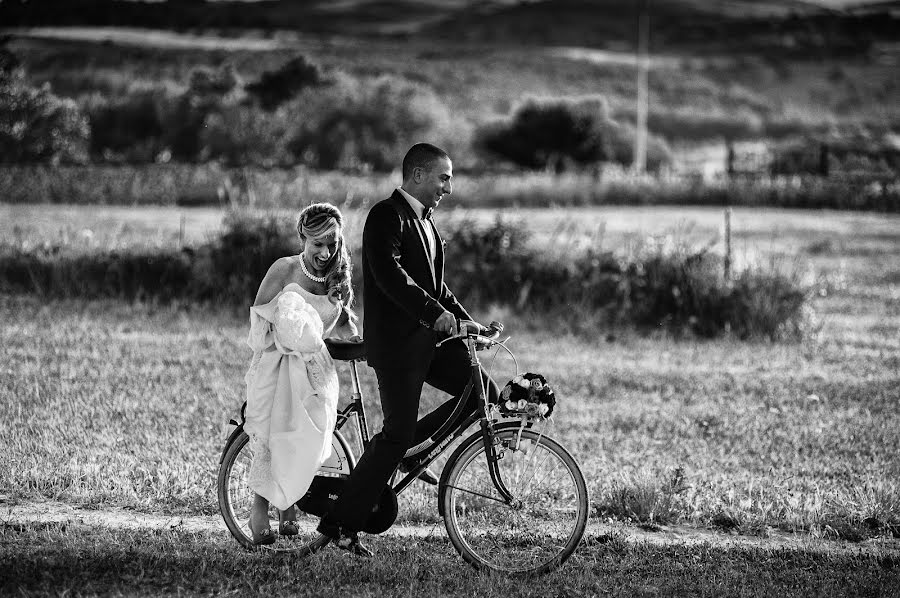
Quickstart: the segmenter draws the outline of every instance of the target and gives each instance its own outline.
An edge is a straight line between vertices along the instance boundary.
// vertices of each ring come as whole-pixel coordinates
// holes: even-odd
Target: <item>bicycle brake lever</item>
[[[436,343],[435,347],[439,347],[446,342],[456,339],[463,338],[467,335],[462,334],[458,334],[456,335],[448,336],[448,337]]]

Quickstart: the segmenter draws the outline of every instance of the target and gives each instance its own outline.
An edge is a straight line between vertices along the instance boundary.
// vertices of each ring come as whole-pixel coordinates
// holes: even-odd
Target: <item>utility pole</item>
[[[637,91],[636,124],[633,170],[637,174],[642,174],[646,169],[647,147],[648,82],[649,58],[648,48],[649,28],[649,0],[640,0],[638,22],[638,44],[636,60],[637,72]]]

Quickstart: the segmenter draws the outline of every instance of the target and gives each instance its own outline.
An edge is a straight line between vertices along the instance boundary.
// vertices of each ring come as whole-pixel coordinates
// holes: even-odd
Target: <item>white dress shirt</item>
[[[436,256],[436,243],[434,230],[430,222],[424,220],[424,216],[426,209],[423,204],[408,193],[403,188],[398,187],[397,189],[404,197],[418,217],[422,221],[424,232],[428,244],[429,256],[433,263]]]

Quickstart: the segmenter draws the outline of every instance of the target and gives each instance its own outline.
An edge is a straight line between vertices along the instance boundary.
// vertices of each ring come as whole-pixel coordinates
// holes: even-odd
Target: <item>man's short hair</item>
[[[403,159],[402,166],[402,177],[404,181],[408,180],[412,175],[415,168],[419,168],[428,169],[437,160],[443,158],[451,159],[445,150],[428,143],[417,143],[410,148]]]

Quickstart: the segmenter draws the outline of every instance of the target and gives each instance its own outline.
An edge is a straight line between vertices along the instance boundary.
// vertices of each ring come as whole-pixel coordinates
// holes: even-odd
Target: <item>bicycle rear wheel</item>
[[[496,449],[500,476],[514,499],[510,505],[505,502],[491,479],[484,444],[480,432],[466,440],[449,460],[445,486],[440,495],[441,509],[450,540],[462,557],[473,566],[515,574],[543,573],[558,567],[573,553],[584,534],[588,516],[588,491],[583,475],[576,461],[559,443],[531,429],[521,430],[517,427],[498,431]]]
[[[258,547],[253,545],[249,522],[254,493],[249,486],[249,472],[252,455],[249,446],[249,436],[241,430],[226,450],[220,464],[217,483],[219,508],[226,526],[237,541],[246,548],[260,548],[282,552],[292,552],[303,556],[324,547],[329,541],[315,530],[320,518],[296,509],[299,534],[292,536],[283,536],[277,533],[279,521],[277,509],[270,505],[269,510],[270,525],[276,533],[276,540],[274,544]],[[341,434],[335,430],[332,439],[332,454],[319,470],[319,475],[339,477],[349,476],[355,464],[349,447]]]

